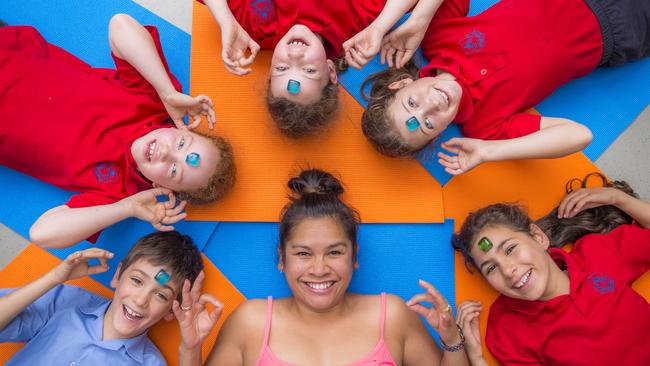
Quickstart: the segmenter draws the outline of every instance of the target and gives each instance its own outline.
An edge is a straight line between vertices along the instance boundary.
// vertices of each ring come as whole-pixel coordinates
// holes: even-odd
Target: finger
[[[405,53],[405,51],[401,49],[400,49],[396,51],[395,56],[395,67],[400,69],[401,61]]]
[[[172,217],[177,215],[181,213],[185,208],[187,204],[187,200],[183,200],[175,207],[166,209],[165,214],[166,217]]]
[[[186,278],[183,283],[182,292],[182,298],[181,296],[182,301],[181,310],[186,309],[187,309],[193,305],[193,300],[191,296],[190,287],[190,281]]]
[[[173,119],[174,124],[176,128],[183,130],[187,130],[187,126],[185,124],[182,119]]]
[[[439,291],[430,283],[424,280],[419,280],[419,284],[422,288],[426,290],[429,295],[431,295],[433,302],[437,309],[442,310],[446,310],[449,304]]]
[[[203,286],[203,282],[205,278],[205,274],[204,271],[200,271],[200,272],[196,278],[190,292],[191,294],[192,302],[197,302],[199,299],[201,295],[201,291]]]
[[[585,195],[586,191],[582,189],[577,190],[571,193],[561,202],[561,207],[564,203],[563,212],[563,217],[571,217],[575,209],[577,204]]]
[[[174,193],[172,191],[165,195],[168,197],[168,200],[162,203],[165,209],[165,210],[172,209],[176,206],[176,197]]]
[[[439,324],[438,325],[437,315],[431,316],[431,314],[432,310],[436,315],[436,311],[429,308],[420,304],[414,304],[408,306],[410,310],[411,310],[415,312],[424,318],[432,327],[437,328]]]
[[[109,270],[109,266],[105,263],[99,263],[101,264],[90,266],[88,267],[87,271],[87,275],[92,275],[105,272]]]
[[[409,299],[406,303],[407,306],[416,305],[414,304],[425,302],[431,303],[433,300],[429,294],[427,293],[421,293],[415,295]]]
[[[161,187],[155,187],[157,188],[152,188],[149,190],[148,191],[155,196],[161,196],[163,195],[168,196],[174,193],[169,189]]]
[[[414,50],[406,50],[399,61],[399,63],[397,67],[400,68],[404,67],[413,56],[415,52]]]
[[[199,126],[201,121],[201,116],[199,115],[195,115],[191,117],[193,118],[193,120],[191,124],[187,126],[187,129],[193,129]]]
[[[161,220],[161,223],[165,225],[170,225],[178,222],[186,218],[187,217],[187,213],[184,212],[179,214],[178,215],[166,217]]]
[[[155,223],[152,223],[152,226],[157,230],[163,232],[167,232],[174,231],[174,227],[170,225],[164,225],[159,222]]]
[[[210,294],[205,293],[200,296],[199,301],[202,307],[205,307],[205,304],[210,303],[214,306],[213,311],[209,315],[211,323],[215,324],[220,317],[224,309],[224,305],[213,296]]]
[[[361,69],[363,67],[362,66],[358,61],[358,55],[357,51],[353,48],[351,48],[349,52],[349,57],[350,55],[348,62],[350,65],[351,66],[357,69]]]
[[[216,114],[213,108],[210,108],[208,111],[208,127],[211,131],[213,129],[216,122]]]
[[[387,51],[387,56],[386,54],[387,62],[389,67],[393,67],[395,66],[394,57],[396,50],[394,47],[389,47],[389,48]]]
[[[183,311],[180,309],[180,305],[178,301],[177,300],[173,300],[172,306],[172,310],[177,320],[180,322],[184,319]]]
[[[459,175],[465,172],[461,169],[454,169],[445,167],[445,171],[451,175]]]

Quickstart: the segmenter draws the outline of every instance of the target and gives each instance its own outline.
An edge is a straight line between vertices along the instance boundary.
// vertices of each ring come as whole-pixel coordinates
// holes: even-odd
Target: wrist
[[[67,280],[63,278],[62,278],[56,273],[58,268],[58,266],[53,269],[42,276],[41,280],[43,281],[43,284],[49,288],[52,288],[65,282]]]
[[[123,199],[113,204],[118,213],[119,217],[124,218],[135,217],[135,206],[131,199],[133,196],[123,198]]]
[[[461,328],[457,324],[456,327],[457,331],[452,333],[454,334],[449,337],[444,337],[447,339],[440,338],[441,342],[443,346],[443,350],[449,352],[457,352],[464,349],[465,339]]]

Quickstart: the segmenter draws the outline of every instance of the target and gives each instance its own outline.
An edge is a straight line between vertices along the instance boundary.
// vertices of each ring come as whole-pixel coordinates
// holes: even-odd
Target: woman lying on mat
[[[633,191],[623,182],[607,182],[603,176],[603,188],[583,188],[570,192],[553,212],[534,223],[519,207],[502,204],[492,205],[470,214],[453,241],[454,248],[463,254],[468,268],[477,268],[486,279],[501,295],[490,309],[486,339],[487,346],[495,357],[504,364],[603,365],[650,365],[650,304],[629,286],[650,268],[650,205],[635,198]],[[469,301],[458,306],[458,321],[464,330],[468,355],[473,364],[485,363],[482,359],[478,319],[482,307],[479,302]],[[558,247],[567,243],[575,243],[569,253]]]
[[[307,170],[289,181],[288,185],[294,196],[282,211],[280,224],[279,269],[283,271],[292,293],[291,297],[273,300],[250,300],[243,304],[226,320],[208,360],[207,365],[368,365],[462,365],[467,363],[459,331],[447,302],[430,284],[422,283],[430,295],[413,298],[412,309],[423,313],[450,350],[441,352],[416,314],[407,307],[401,299],[392,295],[360,295],[347,292],[355,267],[358,248],[357,238],[358,214],[338,198],[343,189],[339,181],[328,173],[318,170]],[[432,302],[435,307],[431,310],[419,304],[420,300]]]
[[[340,0],[328,2],[326,7],[318,0],[294,0],[288,1],[266,0],[198,0],[207,4],[220,26],[222,38],[222,59],[227,69],[237,75],[245,75],[251,72],[250,66],[260,48],[274,49],[266,102],[271,115],[281,131],[287,136],[297,138],[326,129],[338,109],[338,86],[337,73],[346,69],[343,49],[349,49],[348,59],[354,67],[366,62],[378,52],[383,36],[417,0],[400,1],[396,0]]]
[[[53,208],[42,215],[29,231],[34,244],[50,247],[66,247],[91,236],[106,227],[131,216],[150,222],[158,230],[173,230],[171,225],[184,217],[185,200],[195,203],[213,201],[225,195],[234,183],[234,168],[231,147],[223,138],[191,132],[205,116],[211,128],[215,119],[211,100],[205,96],[191,97],[180,92],[180,85],[167,69],[156,29],[152,27],[145,28],[128,15],[120,14],[112,18],[109,27],[109,40],[117,70],[94,68],[58,47],[50,44],[32,27],[0,27],[0,114],[4,122],[0,124],[0,164],[62,188],[78,192],[66,204]],[[155,198],[159,195],[169,196],[169,202],[159,204]],[[185,126],[182,119],[186,114],[194,119],[190,126]],[[175,207],[177,198],[184,201]]]
[[[484,162],[500,160],[561,157],[583,149],[590,143],[592,136],[588,128],[569,119],[536,115],[527,111],[565,83],[589,73],[599,66],[615,66],[647,56],[650,52],[650,3],[646,0],[515,0],[498,2],[479,15],[468,17],[469,0],[446,0],[437,11],[427,30],[429,17],[412,17],[384,38],[381,53],[382,60],[395,67],[373,75],[363,83],[374,83],[368,97],[369,105],[362,118],[362,126],[364,133],[377,150],[388,156],[411,156],[438,137],[450,123],[459,124],[466,138],[452,138],[442,143],[442,147],[456,155],[438,154],[439,160],[449,174],[461,174]],[[406,67],[411,52],[424,37],[421,47],[430,64],[419,70],[413,66]]]

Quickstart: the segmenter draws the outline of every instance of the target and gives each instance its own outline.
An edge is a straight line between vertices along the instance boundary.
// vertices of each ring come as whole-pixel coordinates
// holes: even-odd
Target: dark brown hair
[[[166,267],[171,273],[171,280],[182,286],[184,279],[188,279],[192,284],[203,268],[203,263],[199,249],[194,245],[193,241],[189,236],[183,235],[175,231],[169,232],[156,232],[145,236],[138,240],[128,253],[124,259],[120,262],[121,266],[118,274],[118,278],[133,264],[139,260],[143,260],[153,265]],[[180,302],[180,290],[178,294]]]
[[[338,96],[339,90],[338,84],[335,84],[329,81],[322,91],[320,97],[317,101],[305,105],[295,102],[283,97],[276,97],[272,95],[270,88],[270,78],[269,81],[266,96],[266,100],[267,108],[272,118],[282,133],[291,138],[299,138],[315,134],[319,132],[324,131],[335,117],[339,107],[339,100]],[[344,58],[334,60],[337,73],[344,71],[349,67]]]
[[[195,204],[202,204],[220,200],[229,192],[234,185],[236,178],[236,169],[234,161],[233,149],[229,142],[222,137],[205,134],[199,134],[211,140],[220,153],[220,159],[217,161],[214,172],[205,187],[193,191],[177,192],[177,197],[182,200],[186,200],[190,203]]]
[[[549,238],[551,247],[560,247],[568,243],[573,243],[583,236],[592,233],[598,233],[605,234],[620,225],[633,223],[633,219],[623,211],[611,205],[606,205],[583,210],[573,217],[569,218],[557,218],[558,207],[554,208],[551,212],[533,223],[541,228]],[[471,256],[471,245],[476,241],[476,237],[480,231],[487,227],[503,226],[518,232],[525,232],[530,234],[530,226],[533,222],[521,206],[510,204],[494,204],[469,214],[461,228],[452,238],[452,246],[463,255],[466,267],[471,271],[471,267],[476,265]],[[608,181],[601,173],[591,173],[581,180],[576,178],[568,181],[565,189],[567,194],[572,192],[577,183],[578,188],[586,188],[589,180],[593,177],[601,179],[603,187],[610,187],[618,189],[634,197],[638,197],[626,182],[620,181]]]
[[[536,221],[536,223],[548,236],[550,240],[550,245],[554,247],[560,247],[568,243],[573,243],[583,236],[592,233],[599,233],[604,234],[612,230],[622,224],[629,224],[634,221],[628,214],[614,206],[606,205],[583,210],[573,217],[565,218],[557,218],[558,208],[554,209],[548,214]],[[593,178],[600,179],[602,187],[609,187],[618,189],[631,196],[638,198],[638,196],[626,182],[622,181],[609,181],[606,177],[597,172],[588,174],[583,180],[575,178],[567,182],[565,190],[568,195],[576,189],[587,188],[589,180]]]
[[[339,180],[329,173],[318,169],[302,170],[298,177],[291,178],[287,185],[291,192],[289,197],[290,202],[286,204],[280,214],[279,241],[280,262],[284,263],[285,258],[286,242],[290,237],[294,228],[306,218],[315,218],[330,217],[336,220],[342,228],[353,245],[352,257],[355,262],[358,250],[357,235],[360,218],[358,212],[341,200],[338,196],[345,191]]]
[[[368,106],[362,116],[362,129],[365,136],[370,141],[374,148],[384,155],[392,157],[410,157],[421,149],[415,149],[408,145],[404,140],[395,126],[393,122],[393,118],[388,112],[388,108],[392,103],[398,90],[389,88],[390,84],[409,78],[414,80],[418,78],[418,68],[413,61],[408,61],[410,62],[401,69],[390,68],[370,75],[363,83],[361,87],[361,92],[364,99],[368,102]],[[372,83],[372,85],[369,95],[364,92],[365,88]]]

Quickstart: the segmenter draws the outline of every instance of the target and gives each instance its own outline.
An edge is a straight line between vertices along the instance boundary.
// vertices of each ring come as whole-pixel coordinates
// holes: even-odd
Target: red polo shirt
[[[650,230],[631,225],[621,225],[606,235],[593,234],[582,237],[568,254],[563,249],[550,249],[549,253],[561,268],[567,268],[570,279],[570,294],[557,297],[548,301],[527,301],[500,296],[490,309],[486,339],[486,344],[494,356],[504,364],[587,365],[650,365],[650,304],[629,286],[650,268]]]
[[[461,128],[465,136],[483,139],[506,139],[519,137],[538,131],[540,127],[540,116],[524,112],[548,96],[560,85],[591,72],[600,62],[602,51],[602,38],[599,24],[594,14],[583,0],[503,0],[476,16],[466,17],[467,0],[446,0],[441,7],[445,12],[432,21],[421,46],[430,63],[420,71],[420,76],[435,76],[435,69],[441,69],[453,74],[464,88],[465,99],[470,103],[463,103],[463,108],[459,112]]]
[[[84,207],[111,203],[142,190],[151,188],[151,183],[138,173],[130,149],[132,142],[139,137],[157,128],[173,126],[165,109],[153,87],[126,61],[114,57],[117,70],[93,68],[62,49],[49,43],[32,27],[7,27],[0,28],[0,143],[0,164],[65,189],[79,192],[66,203],[69,207]],[[160,54],[163,58],[156,28],[148,27]],[[181,90],[180,84],[170,75],[176,89]]]
[[[303,24],[314,32],[320,34],[327,42],[325,46],[328,59],[335,59],[343,56],[342,43],[356,34],[367,26],[379,15],[385,4],[386,0],[338,0],[325,2],[314,0],[288,0],[284,1],[262,0],[228,0],[228,5],[236,19],[255,41],[264,49],[273,49],[277,43],[294,24]]]

